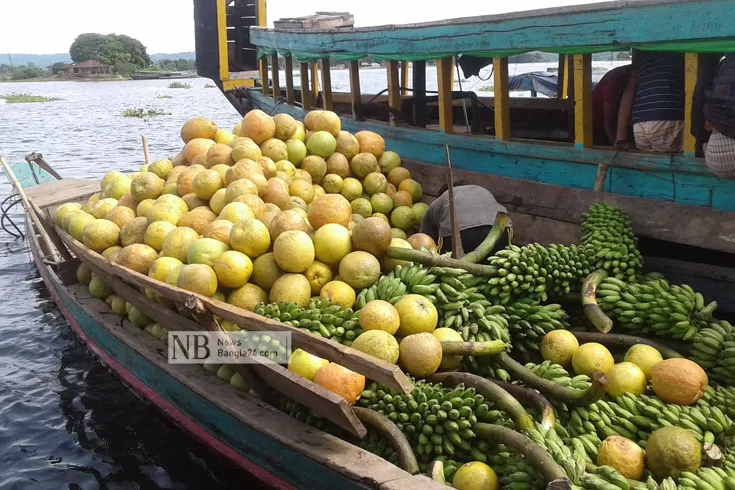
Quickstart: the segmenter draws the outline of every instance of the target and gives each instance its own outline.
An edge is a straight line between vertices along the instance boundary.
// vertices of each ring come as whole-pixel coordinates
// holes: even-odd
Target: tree
[[[146,67],[151,64],[151,60],[144,45],[138,40],[126,35],[122,35],[110,34],[109,37],[117,40],[121,45],[125,53],[130,56],[129,62],[139,67]]]
[[[70,56],[75,63],[91,60],[96,60],[108,65],[118,72],[118,66],[124,69],[129,69],[131,65],[137,68],[145,68],[151,63],[145,47],[140,41],[125,35],[103,35],[95,33],[86,33],[78,36],[70,47]]]

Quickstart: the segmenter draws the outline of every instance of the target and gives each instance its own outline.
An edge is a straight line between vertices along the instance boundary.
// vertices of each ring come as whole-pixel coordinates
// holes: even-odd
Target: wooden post
[[[447,177],[448,195],[450,207],[450,219],[452,234],[452,254],[455,259],[461,259],[464,255],[464,254],[460,231],[458,225],[456,209],[456,202],[454,194],[453,176],[452,171],[449,147],[445,143],[445,154],[447,170]]]
[[[142,137],[141,135],[144,153],[145,163],[146,165],[150,165],[151,161],[150,160],[150,156],[147,138],[143,135]]]
[[[509,92],[508,61],[508,57],[494,57],[493,61],[494,71],[494,104],[495,126],[495,136],[496,140],[509,141],[511,137],[509,102]]]
[[[285,67],[286,89],[286,100],[288,104],[293,104],[295,101],[294,90],[293,67],[293,60],[291,56],[287,56],[285,59]]]
[[[592,98],[591,55],[574,55],[574,92],[575,114],[575,146],[580,147],[591,147],[593,139],[592,116]]]
[[[691,116],[694,92],[698,76],[699,66],[699,55],[696,53],[685,53],[685,103],[684,126],[684,154],[690,156],[694,156],[696,152],[696,138],[691,134],[692,124]]]
[[[261,77],[262,91],[263,95],[268,96],[270,92],[268,68],[268,60],[267,56],[260,57],[260,69]]]
[[[226,6],[226,0],[217,0],[216,4],[217,14],[218,57],[219,61],[219,76],[221,81],[225,81],[229,79],[229,56],[227,35]]]
[[[402,61],[400,69],[401,73],[401,95],[406,96],[410,95],[408,88],[409,82],[409,74],[408,70],[409,62],[407,61]]]
[[[329,58],[323,58],[321,61],[321,66],[323,85],[322,89],[323,91],[323,108],[326,110],[333,111],[333,99],[331,83],[330,61]]]
[[[300,63],[301,90],[302,104],[303,109],[310,110],[313,106],[311,89],[309,83],[309,63]]]
[[[426,61],[413,61],[413,82],[412,84],[414,100],[414,112],[413,116],[415,122],[418,127],[426,127],[427,122],[426,91]]]
[[[598,164],[598,169],[595,180],[594,191],[598,192],[602,192],[604,190],[604,186],[607,176],[608,169],[608,165],[604,164]]]
[[[389,120],[391,125],[395,125],[397,120],[396,112],[400,112],[401,108],[401,99],[400,84],[398,68],[398,61],[394,60],[387,61],[387,75],[389,110]]]
[[[316,101],[319,95],[319,84],[318,65],[318,61],[314,61],[316,62],[311,63],[311,73],[312,101]]]
[[[439,126],[441,131],[447,134],[453,133],[452,96],[452,81],[453,57],[448,57],[437,60],[438,97],[439,115]]]
[[[354,60],[350,61],[349,70],[351,101],[353,117],[356,120],[362,120],[361,96],[359,72],[359,60]]]
[[[276,101],[280,96],[280,90],[279,69],[279,65],[278,54],[274,53],[271,57],[272,82],[273,96]]]
[[[557,87],[557,98],[562,99],[566,97],[566,89],[567,83],[565,65],[566,67],[566,57],[562,54],[558,54]]]

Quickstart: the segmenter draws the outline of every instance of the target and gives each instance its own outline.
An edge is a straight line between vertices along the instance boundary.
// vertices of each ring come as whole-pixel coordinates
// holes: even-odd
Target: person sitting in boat
[[[706,164],[714,174],[724,179],[735,179],[735,54],[731,53],[721,61],[716,70],[711,86],[711,90],[705,91],[706,101],[704,107],[704,115],[711,128],[711,135],[704,151]]]
[[[468,253],[476,249],[487,236],[491,229],[498,212],[507,213],[506,208],[497,202],[492,193],[483,187],[475,185],[463,185],[454,188],[455,208],[457,223],[460,233],[463,252]],[[421,224],[420,231],[430,236],[437,242],[441,253],[452,251],[452,227],[449,194],[446,183],[442,188],[443,191],[439,197],[431,203],[424,216]],[[511,223],[509,219],[508,226],[495,245],[495,250],[507,246],[512,235]]]
[[[632,73],[622,97],[619,111],[616,143],[616,147],[627,146],[629,127],[632,122],[635,145],[638,150],[666,153],[683,152],[684,107],[685,103],[684,78],[684,57],[683,53],[643,51],[633,50]]]
[[[593,133],[593,141],[595,145],[612,146],[616,140],[618,114],[622,95],[627,85],[632,69],[632,65],[624,65],[609,70],[599,81],[592,91]]]

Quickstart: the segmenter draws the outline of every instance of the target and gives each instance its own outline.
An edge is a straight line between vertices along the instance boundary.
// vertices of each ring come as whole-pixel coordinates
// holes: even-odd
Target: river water
[[[31,261],[26,243],[0,231],[0,290],[4,296],[0,313],[0,489],[93,489],[171,488],[212,489],[242,487],[243,478],[249,478],[247,488],[253,488],[252,479],[217,460],[209,451],[195,443],[145,403],[135,397],[76,340],[45,289]],[[0,150],[11,163],[22,162],[27,152],[39,151],[62,176],[99,179],[110,170],[134,171],[144,163],[140,137],[146,135],[153,160],[174,155],[181,148],[179,129],[187,119],[197,116],[212,117],[221,127],[232,128],[240,117],[217,89],[204,87],[211,81],[192,78],[189,89],[168,89],[168,81],[66,82],[0,84],[0,93],[29,93],[62,98],[56,102],[24,104],[0,104]],[[362,92],[377,93],[386,87],[385,70],[361,70]],[[125,108],[151,107],[171,113],[146,120],[121,116]],[[347,91],[349,84],[346,69],[333,71],[334,91]],[[545,70],[553,64],[510,65],[510,74]],[[475,78],[462,81],[464,90],[478,90],[493,83]],[[435,68],[427,68],[427,89],[436,88]],[[11,188],[0,172],[0,200],[5,198]],[[13,216],[19,224],[22,216],[18,207]],[[611,63],[595,63],[608,69]]]

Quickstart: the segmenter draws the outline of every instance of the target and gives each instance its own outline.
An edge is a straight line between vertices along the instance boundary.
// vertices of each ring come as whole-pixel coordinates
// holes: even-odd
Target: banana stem
[[[484,259],[493,251],[495,245],[502,235],[506,228],[509,218],[506,213],[497,213],[494,223],[490,231],[486,237],[476,249],[463,257],[461,260],[466,262],[475,263],[481,262]]]
[[[490,379],[489,381],[499,386],[509,393],[526,407],[535,407],[541,414],[541,422],[543,427],[547,430],[555,426],[555,414],[554,409],[549,400],[537,391],[518,385],[513,384],[498,380]]]
[[[485,356],[496,355],[505,351],[506,347],[505,343],[499,339],[494,341],[478,342],[441,341],[443,355],[474,356]]]
[[[550,483],[557,480],[568,480],[566,473],[562,467],[558,465],[551,455],[541,446],[530,439],[526,436],[509,428],[497,425],[484,423],[478,423],[472,428],[478,437],[494,443],[502,444],[523,455],[528,462],[541,474],[546,484]]]
[[[496,276],[498,268],[493,266],[477,264],[455,259],[417,250],[408,249],[402,248],[392,247],[387,250],[387,256],[394,259],[403,260],[422,264],[428,267],[434,266],[456,268],[465,270],[477,276]]]
[[[440,383],[444,385],[453,386],[460,384],[475,388],[477,392],[489,400],[496,406],[510,415],[518,429],[528,429],[534,427],[534,422],[532,418],[518,400],[511,395],[508,391],[486,379],[470,373],[456,372],[448,372],[446,373],[438,373],[431,376],[430,381]]]
[[[603,333],[607,333],[612,329],[613,323],[611,319],[604,313],[597,303],[596,298],[596,287],[607,277],[607,273],[603,270],[598,270],[587,276],[583,282],[581,302],[582,300],[583,310],[585,315],[598,330]]]
[[[550,380],[545,379],[538,376],[530,370],[513,359],[505,353],[503,353],[497,356],[497,362],[511,374],[515,378],[521,381],[526,385],[539,391],[544,395],[550,398],[570,404],[584,406],[592,403],[603,397],[606,391],[608,381],[606,376],[601,371],[594,371],[590,376],[592,383],[589,389],[583,390],[574,389],[562,386]]]
[[[444,463],[440,460],[434,460],[428,465],[426,473],[430,478],[438,483],[442,484],[446,484],[444,473]]]
[[[682,358],[683,356],[674,349],[660,342],[642,337],[620,334],[609,334],[594,332],[572,332],[580,343],[593,342],[599,343],[608,347],[626,349],[637,344],[644,344],[653,347],[659,351],[664,358]]]
[[[396,424],[387,417],[373,410],[361,407],[353,407],[354,413],[361,422],[372,426],[388,439],[397,453],[400,467],[410,474],[419,474],[419,469],[418,462],[411,446],[405,436],[400,430]]]

